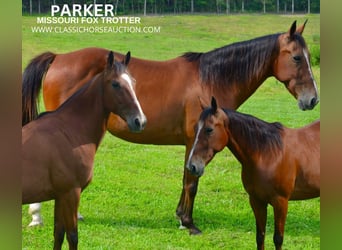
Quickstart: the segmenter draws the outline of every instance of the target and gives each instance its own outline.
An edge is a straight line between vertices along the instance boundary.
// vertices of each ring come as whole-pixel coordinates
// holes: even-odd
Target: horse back
[[[107,61],[108,50],[100,48],[86,48],[83,49],[63,54],[57,54],[54,60],[51,64],[47,72],[43,82],[43,95],[45,107],[47,111],[55,110],[58,107],[82,86],[95,76],[97,74],[103,71]]]

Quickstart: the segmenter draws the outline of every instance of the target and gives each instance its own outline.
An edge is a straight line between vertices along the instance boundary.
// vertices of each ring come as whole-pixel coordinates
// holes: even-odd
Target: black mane
[[[233,110],[223,109],[226,114],[227,114],[229,122],[228,126],[231,133],[236,138],[242,138],[249,147],[257,151],[264,152],[266,151],[271,152],[276,149],[279,150],[283,147],[282,138],[283,126],[280,122],[269,123],[250,115],[237,112]]]
[[[246,82],[253,77],[258,77],[259,74],[269,67],[270,63],[273,60],[272,55],[278,54],[279,48],[277,41],[280,34],[273,34],[246,41],[234,43],[205,53],[201,53],[189,52],[182,55],[184,58],[190,62],[199,62],[199,67],[200,77],[203,83],[220,84],[224,84],[236,82]]]

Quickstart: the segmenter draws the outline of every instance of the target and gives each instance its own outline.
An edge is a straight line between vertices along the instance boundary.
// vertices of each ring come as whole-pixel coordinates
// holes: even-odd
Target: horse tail
[[[57,55],[51,52],[50,52],[46,52],[34,58],[33,58],[25,69],[23,74],[22,85],[22,126],[37,118],[38,116],[38,97],[44,75],[47,71],[49,66],[52,62]]]

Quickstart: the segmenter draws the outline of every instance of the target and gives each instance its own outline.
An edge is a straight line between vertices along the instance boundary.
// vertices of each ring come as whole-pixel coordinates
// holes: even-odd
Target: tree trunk
[[[113,2],[114,6],[114,14],[116,17],[117,13],[118,1],[118,0],[117,0]],[[114,2],[115,2],[115,3],[114,4]]]
[[[230,5],[229,0],[226,0],[226,14],[228,15],[230,12]]]
[[[292,0],[292,14],[294,14],[294,0]]]
[[[279,0],[277,0],[277,13],[279,13]]]

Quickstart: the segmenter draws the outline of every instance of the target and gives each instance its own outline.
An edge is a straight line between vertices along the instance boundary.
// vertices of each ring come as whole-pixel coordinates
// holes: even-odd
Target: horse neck
[[[228,117],[226,128],[229,140],[227,146],[237,159],[245,166],[254,166],[262,155],[266,154],[269,158],[278,154],[283,146],[282,138],[283,132],[283,126],[279,123],[268,123],[249,115],[239,113],[235,111],[224,110]]]
[[[226,146],[228,147],[228,148],[233,154],[236,158],[243,166],[246,165],[251,165],[245,163],[249,163],[253,162],[253,156],[252,158],[253,152],[248,151],[244,150],[246,149],[246,145],[245,141],[241,140],[244,138],[238,138],[234,137],[234,132],[232,132],[227,126],[226,128],[229,139]]]
[[[273,64],[279,51],[278,46],[278,40],[279,34],[274,34],[243,42],[237,43],[220,48],[202,55],[200,66],[201,77],[203,81],[210,84],[213,93],[220,101],[220,105],[229,108],[236,109],[253,94],[262,83],[269,77],[273,75]]]
[[[103,100],[103,86],[102,79],[99,79],[104,75],[99,74],[67,100],[58,110],[61,119],[70,129],[71,133],[75,132],[81,137],[89,143],[94,143],[97,148],[106,130],[106,124],[110,113],[104,109]]]

